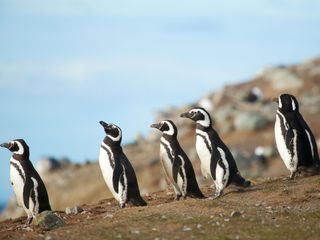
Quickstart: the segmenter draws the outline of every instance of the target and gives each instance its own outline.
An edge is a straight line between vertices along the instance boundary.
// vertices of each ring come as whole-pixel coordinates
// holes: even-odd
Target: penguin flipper
[[[293,144],[294,134],[293,130],[289,125],[289,128],[286,133],[285,139],[286,145],[289,149],[293,149]]]
[[[221,155],[220,157],[220,153],[217,149],[216,151],[214,151],[211,155],[210,167],[211,175],[214,181],[215,179],[216,181],[216,170],[217,164],[220,159]]]
[[[121,164],[115,164],[114,170],[113,173],[113,180],[112,178],[113,183],[113,187],[116,193],[119,193],[119,182],[121,178],[121,177],[123,174],[123,169]]]
[[[178,179],[177,181],[178,177],[179,171],[181,167],[181,160],[180,158],[176,156],[174,159],[173,164],[172,171],[172,175],[175,182],[177,183]]]
[[[27,178],[27,179],[24,186],[23,191],[23,198],[24,204],[27,209],[29,209],[29,202],[30,196],[33,190],[34,186],[33,182],[32,180]]]

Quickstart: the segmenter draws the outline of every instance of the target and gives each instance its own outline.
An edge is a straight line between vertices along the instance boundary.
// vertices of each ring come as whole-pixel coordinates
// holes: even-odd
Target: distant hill
[[[199,160],[195,148],[195,124],[189,120],[180,118],[180,113],[184,112],[194,106],[202,106],[210,111],[214,121],[214,127],[220,134],[222,138],[232,151],[241,172],[245,177],[254,180],[264,178],[284,176],[289,174],[275,149],[274,130],[275,115],[277,106],[270,98],[278,97],[281,93],[289,93],[296,96],[300,104],[301,111],[316,137],[319,147],[320,138],[320,58],[316,58],[295,65],[271,67],[263,70],[251,79],[243,83],[224,87],[203,97],[198,101],[178,107],[171,107],[158,112],[155,117],[155,122],[167,119],[173,120],[179,129],[178,137],[181,145],[191,160],[201,187],[208,187],[212,182],[201,176]],[[111,196],[104,182],[97,162],[88,163],[83,165],[77,165],[64,161],[59,166],[56,161],[45,159],[42,165],[40,173],[47,187],[53,209],[62,210],[73,205],[96,203]],[[150,134],[146,137],[138,136],[134,143],[124,146],[124,150],[136,171],[139,184],[143,195],[163,190],[168,188],[159,158],[159,132],[150,129]],[[13,198],[0,218],[5,219],[18,217],[24,214],[22,209],[17,207]],[[263,165],[252,156],[258,146],[268,161]]]

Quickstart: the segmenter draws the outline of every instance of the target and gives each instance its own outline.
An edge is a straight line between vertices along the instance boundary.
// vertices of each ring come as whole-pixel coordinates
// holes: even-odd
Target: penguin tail
[[[129,202],[135,206],[146,206],[147,204],[147,202],[140,196],[136,196],[138,197],[130,198]]]
[[[251,181],[248,181],[243,178],[240,174],[236,174],[232,179],[232,181],[231,181],[234,185],[242,187],[249,187],[251,185]]]

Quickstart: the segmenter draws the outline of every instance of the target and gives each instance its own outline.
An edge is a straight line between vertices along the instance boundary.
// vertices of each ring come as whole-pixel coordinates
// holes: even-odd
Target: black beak
[[[188,112],[186,112],[179,115],[181,116],[179,117],[184,118],[191,118],[191,114]]]
[[[108,124],[103,121],[98,122],[100,123],[100,126],[101,124],[104,128],[108,127]]]
[[[0,146],[1,147],[3,147],[9,149],[11,145],[8,143],[2,143]]]
[[[150,125],[151,128],[155,128],[160,130],[161,126],[161,123],[157,123]]]

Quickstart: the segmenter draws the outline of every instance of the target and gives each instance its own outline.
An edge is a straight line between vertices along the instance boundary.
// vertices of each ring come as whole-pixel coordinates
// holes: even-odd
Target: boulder
[[[289,69],[281,67],[276,67],[278,68],[271,68],[267,70],[264,71],[262,75],[265,80],[270,81],[274,89],[279,90],[288,90],[297,89],[301,88],[304,84],[303,80],[298,76],[294,73],[289,70]]]
[[[268,125],[268,121],[265,117],[258,113],[251,112],[247,112],[245,113],[238,113],[236,117],[235,116],[234,125],[236,129],[236,130],[245,131],[250,131],[260,129],[266,127],[267,123]]]
[[[56,213],[51,211],[44,211],[37,215],[35,219],[32,222],[32,224],[41,228],[42,229],[47,231],[50,230],[60,227],[64,226],[65,224],[64,220]]]

